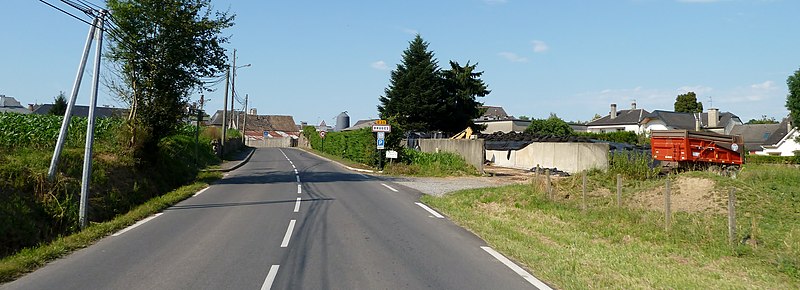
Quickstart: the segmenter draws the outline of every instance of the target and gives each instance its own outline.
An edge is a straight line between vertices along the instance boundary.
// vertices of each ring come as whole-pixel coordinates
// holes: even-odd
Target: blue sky
[[[800,42],[795,29],[800,26],[800,1],[780,0],[640,0],[594,1],[453,0],[322,1],[213,1],[215,8],[236,13],[236,25],[224,32],[232,37],[227,49],[237,48],[238,64],[253,64],[239,70],[236,85],[239,95],[247,94],[260,114],[292,114],[297,122],[317,123],[323,119],[331,125],[339,112],[347,110],[353,121],[377,116],[378,99],[388,84],[390,72],[397,65],[414,34],[419,32],[435,53],[441,67],[448,67],[448,60],[477,63],[492,93],[481,100],[488,105],[503,106],[509,114],[545,118],[552,112],[567,120],[588,120],[596,114],[607,115],[611,102],[626,110],[634,100],[645,110],[671,110],[677,94],[694,90],[707,109],[711,100],[714,108],[735,113],[744,120],[765,115],[779,119],[785,115],[786,78],[800,67]],[[88,26],[34,0],[7,0],[0,11],[0,94],[17,97],[22,103],[50,103],[58,91],[70,91]],[[205,93],[211,109],[222,109],[223,90],[220,86],[215,92]],[[91,72],[89,65],[78,103],[88,104]],[[124,107],[105,88],[101,88],[99,103]]]

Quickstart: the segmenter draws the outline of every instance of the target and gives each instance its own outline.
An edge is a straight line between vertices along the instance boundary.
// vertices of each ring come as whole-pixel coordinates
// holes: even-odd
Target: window
[[[770,134],[769,132],[765,132],[763,136],[763,140],[767,140],[769,138]]]

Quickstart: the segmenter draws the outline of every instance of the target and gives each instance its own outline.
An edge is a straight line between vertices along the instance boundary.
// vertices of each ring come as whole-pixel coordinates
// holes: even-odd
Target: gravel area
[[[520,181],[506,178],[488,177],[446,177],[442,178],[424,177],[384,177],[380,177],[382,178],[420,191],[426,194],[436,196],[441,196],[451,192],[466,189],[493,187],[501,186],[510,184],[519,183]]]

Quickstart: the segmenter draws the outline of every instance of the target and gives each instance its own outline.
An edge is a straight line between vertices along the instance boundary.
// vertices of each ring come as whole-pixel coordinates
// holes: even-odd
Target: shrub
[[[303,129],[303,134],[309,141],[312,148],[320,151],[371,166],[376,166],[379,160],[376,148],[376,141],[374,133],[371,132],[370,128],[366,128],[352,131],[332,132],[327,133],[323,141],[319,134],[313,126],[308,126]]]
[[[648,154],[644,152],[628,151],[622,152],[610,153],[609,159],[610,161],[608,173],[615,175],[620,174],[628,179],[643,180],[649,179],[657,176],[659,172],[660,168],[654,166],[652,157]]]
[[[393,174],[415,175],[428,176],[449,176],[472,175],[477,175],[478,171],[471,165],[467,164],[463,157],[457,154],[448,152],[430,153],[422,152],[410,149],[404,148],[400,161],[401,162],[388,164],[384,171]]]

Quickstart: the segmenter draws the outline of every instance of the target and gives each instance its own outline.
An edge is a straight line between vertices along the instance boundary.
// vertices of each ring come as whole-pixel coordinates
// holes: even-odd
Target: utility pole
[[[244,117],[243,121],[242,132],[243,142],[245,146],[247,146],[246,127],[248,111],[248,94],[246,94],[244,106]]]
[[[227,125],[227,120],[226,115],[227,109],[228,89],[229,85],[230,73],[231,69],[229,67],[228,70],[226,74],[226,78],[224,96],[224,103],[223,101],[224,106],[222,118],[223,119],[222,128],[222,139],[220,143],[220,148],[221,152],[220,155],[223,156],[224,154],[224,146],[226,137]]]
[[[51,181],[55,176],[57,166],[62,149],[66,139],[72,113],[85,69],[85,67],[96,30],[95,28],[98,24],[99,18],[95,18],[91,27],[90,27],[77,73],[72,89],[71,95],[63,119],[53,156],[52,157],[48,173],[48,177]]]
[[[231,78],[231,114],[230,119],[231,117],[231,123],[229,123],[230,127],[233,128],[234,112],[235,112],[234,107],[234,101],[236,97],[235,90],[236,66],[236,49],[234,49],[233,52],[233,72]]]
[[[86,228],[88,221],[87,215],[88,209],[88,203],[89,187],[91,178],[93,139],[96,107],[99,83],[99,76],[102,52],[103,30],[107,10],[101,10],[99,16],[97,16],[97,23],[95,27],[97,31],[95,35],[97,44],[95,51],[96,52],[95,59],[92,89],[87,126],[86,140],[84,158],[79,214],[79,222],[81,228]]]

